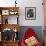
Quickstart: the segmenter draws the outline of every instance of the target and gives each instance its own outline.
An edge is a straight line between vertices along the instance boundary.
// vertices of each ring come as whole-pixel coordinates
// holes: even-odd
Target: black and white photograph
[[[31,20],[35,20],[36,18],[36,8],[34,7],[26,7],[25,10],[25,19],[26,19],[29,20],[27,19]]]

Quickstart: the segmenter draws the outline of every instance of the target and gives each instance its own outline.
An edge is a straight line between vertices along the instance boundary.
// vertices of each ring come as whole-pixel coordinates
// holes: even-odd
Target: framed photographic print
[[[25,19],[28,20],[35,20],[36,18],[36,8],[34,7],[25,7]]]
[[[2,10],[2,15],[9,15],[9,10]]]

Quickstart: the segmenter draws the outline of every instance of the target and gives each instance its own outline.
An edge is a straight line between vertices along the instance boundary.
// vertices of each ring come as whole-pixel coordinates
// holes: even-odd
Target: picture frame
[[[25,7],[25,19],[28,20],[36,20],[36,7]]]
[[[9,15],[9,10],[2,10],[2,15]]]

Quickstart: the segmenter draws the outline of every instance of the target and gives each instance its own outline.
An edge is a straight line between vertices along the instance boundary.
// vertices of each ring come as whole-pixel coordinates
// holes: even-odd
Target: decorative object
[[[14,40],[18,40],[18,32],[14,32],[13,40],[16,41]]]
[[[9,15],[9,10],[2,10],[2,15]]]
[[[17,3],[16,1],[18,0],[15,0],[15,8]]]
[[[15,27],[14,32],[17,32],[16,28]]]
[[[35,20],[36,18],[36,8],[34,7],[26,7],[25,10],[25,19],[28,20]]]
[[[9,14],[12,15],[16,15],[18,12],[14,10],[10,10]]]

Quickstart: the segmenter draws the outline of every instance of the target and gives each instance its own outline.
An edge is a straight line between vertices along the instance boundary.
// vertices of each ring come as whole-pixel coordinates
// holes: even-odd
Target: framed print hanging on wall
[[[25,7],[25,19],[28,20],[35,20],[36,18],[36,8],[34,7]]]

